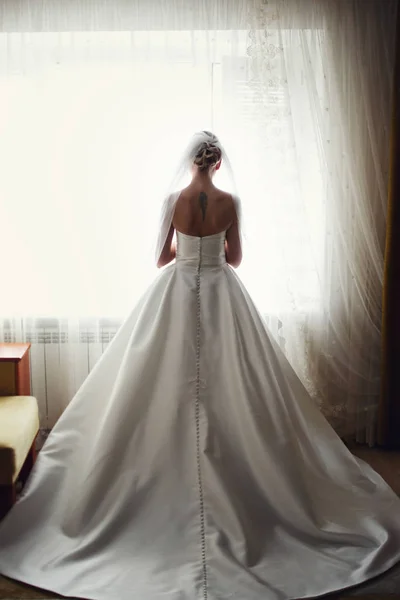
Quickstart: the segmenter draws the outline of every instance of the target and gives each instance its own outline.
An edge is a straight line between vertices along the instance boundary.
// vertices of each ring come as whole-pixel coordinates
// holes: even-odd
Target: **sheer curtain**
[[[381,310],[389,157],[389,136],[397,1],[361,0],[315,1],[311,0],[279,0],[257,3],[252,14],[254,25],[250,30],[254,88],[260,100],[260,146],[264,142],[265,153],[259,152],[266,164],[264,186],[269,218],[269,254],[274,259],[265,263],[264,297],[260,295],[260,305],[264,306],[273,296],[265,282],[272,282],[274,272],[282,290],[274,314],[274,333],[280,335],[289,359],[324,413],[340,434],[373,445],[376,437],[376,416],[380,390],[381,342]],[[285,98],[283,105],[277,98]]]
[[[214,129],[231,155],[241,193],[246,223],[246,255],[240,274],[296,371],[340,434],[353,434],[373,444],[379,387],[380,309],[387,178],[387,156],[394,29],[391,16],[397,4],[389,0],[386,13],[379,1],[368,1],[247,0],[126,2],[76,1],[63,4],[48,0],[38,6],[24,1],[2,3],[0,44],[1,126],[0,151],[3,175],[0,181],[2,224],[2,274],[3,290],[0,303],[1,339],[32,342],[32,390],[39,402],[43,428],[53,425],[155,273],[151,252],[163,188],[186,141],[195,129]]]

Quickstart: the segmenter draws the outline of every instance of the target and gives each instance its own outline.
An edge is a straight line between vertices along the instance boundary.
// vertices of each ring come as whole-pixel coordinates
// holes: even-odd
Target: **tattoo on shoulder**
[[[205,192],[201,192],[199,195],[199,201],[202,213],[203,218],[203,222],[205,219],[206,211],[208,202],[208,198],[206,193]]]

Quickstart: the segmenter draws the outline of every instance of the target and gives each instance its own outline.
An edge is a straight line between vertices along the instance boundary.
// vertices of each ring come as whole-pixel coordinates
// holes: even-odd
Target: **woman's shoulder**
[[[238,201],[237,197],[233,194],[227,191],[219,190],[220,194],[217,202],[219,202],[221,207],[235,218],[237,211]]]
[[[217,188],[215,188],[215,190],[216,196],[222,200],[227,200],[229,201],[233,199],[233,198],[232,194],[224,190]]]
[[[209,208],[214,207],[213,210],[222,211],[225,213],[230,212],[234,209],[234,201],[232,195],[225,191],[217,188],[207,189],[199,189],[188,187],[181,190],[176,197],[176,207],[175,211],[181,211],[185,212],[195,205],[197,206],[197,202],[200,196],[206,194]]]

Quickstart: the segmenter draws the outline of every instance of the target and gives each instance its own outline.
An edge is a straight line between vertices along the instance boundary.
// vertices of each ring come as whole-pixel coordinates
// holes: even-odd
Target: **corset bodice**
[[[225,240],[226,232],[224,231],[213,235],[201,237],[187,235],[177,231],[177,249],[176,258],[177,262],[183,261],[187,264],[192,262],[194,265],[211,266],[221,265],[226,263],[225,252]]]

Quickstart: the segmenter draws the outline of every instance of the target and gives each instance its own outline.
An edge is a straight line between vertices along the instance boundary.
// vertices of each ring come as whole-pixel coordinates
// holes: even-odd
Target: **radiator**
[[[15,327],[15,321],[9,323],[3,322],[0,339],[5,342],[31,342],[30,358],[31,366],[30,372],[31,384],[31,394],[37,398],[39,409],[41,436],[44,439],[53,426],[117,332],[122,322],[118,320],[99,320],[74,322],[73,327],[67,320],[42,319],[33,321],[34,324]]]

